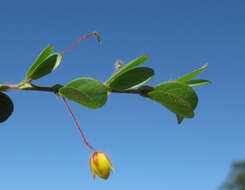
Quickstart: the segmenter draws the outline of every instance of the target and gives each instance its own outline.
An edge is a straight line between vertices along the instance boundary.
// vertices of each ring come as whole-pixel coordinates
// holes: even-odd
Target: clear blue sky
[[[114,61],[120,59],[126,62],[147,53],[151,56],[146,65],[156,69],[156,77],[149,83],[153,85],[165,81],[172,80],[209,62],[209,68],[199,77],[214,81],[213,85],[195,88],[199,94],[200,101],[196,113],[196,118],[185,120],[181,126],[177,125],[174,115],[160,105],[134,95],[112,94],[104,108],[97,110],[91,110],[71,102],[71,104],[80,122],[90,141],[97,149],[108,153],[116,169],[107,181],[99,179],[93,180],[89,169],[88,160],[91,153],[82,143],[69,114],[60,99],[48,93],[10,91],[9,94],[15,102],[15,111],[11,118],[0,126],[0,189],[9,190],[44,190],[90,189],[111,190],[139,189],[144,190],[215,190],[227,176],[231,162],[245,158],[245,127],[243,123],[245,102],[244,103],[245,92],[244,87],[245,53],[245,4],[244,0],[204,1],[189,0],[115,1],[76,1],[72,0],[66,1],[12,1],[1,1],[0,12],[0,47],[1,83],[17,83],[22,80],[29,66],[42,49],[49,44],[55,45],[57,51],[62,51],[82,36],[94,31],[100,32],[104,42],[100,46],[93,38],[86,40],[72,51],[65,55],[61,66],[57,71],[35,82],[39,85],[52,85],[58,83],[64,84],[77,77],[91,77],[104,81],[112,74]]]

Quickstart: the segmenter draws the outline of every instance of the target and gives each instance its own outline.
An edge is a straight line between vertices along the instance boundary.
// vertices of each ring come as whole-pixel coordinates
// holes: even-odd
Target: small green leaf
[[[58,53],[54,53],[50,55],[42,62],[36,67],[35,68],[30,74],[30,79],[31,79],[35,80],[40,78],[54,71],[59,65],[61,63],[62,55]]]
[[[87,107],[95,109],[102,107],[106,102],[107,100],[107,88],[100,82],[94,79],[90,78],[79,78],[72,81],[63,87],[59,89],[59,94],[64,97],[75,102]]]
[[[190,118],[194,117],[194,112],[193,112],[196,107],[198,102],[198,98],[195,92],[192,88],[185,84],[181,82],[177,82],[173,81],[174,82],[166,82],[156,86],[154,91],[149,92],[148,95],[150,98],[158,102],[166,107],[170,110],[175,113],[179,116],[185,118]]]
[[[190,86],[196,86],[203,85],[207,85],[213,83],[211,81],[202,79],[197,79],[199,80],[191,80],[186,82],[186,84],[188,84]]]
[[[96,38],[96,40],[98,43],[102,43],[101,37],[97,32],[95,36]]]
[[[131,88],[135,88],[141,85],[142,85],[150,80],[154,74],[154,70],[150,68],[146,67],[137,67],[139,68],[134,68],[130,70],[123,73],[110,83],[109,86],[111,89],[112,90],[123,90]]]
[[[149,57],[150,56],[144,55],[146,56],[142,56],[137,58],[133,60],[123,67],[117,72],[113,75],[110,78],[106,83],[109,84],[111,83],[118,77],[122,74],[130,70],[131,69],[132,69],[145,62]]]
[[[33,71],[49,56],[53,50],[54,48],[54,47],[50,45],[48,46],[44,49],[43,50],[36,59],[32,65],[29,69],[27,73],[26,74],[26,79],[30,79]]]
[[[208,64],[206,64],[199,69],[193,72],[181,77],[177,79],[176,80],[176,81],[185,82],[190,80],[198,75],[202,72],[207,68]]]
[[[7,120],[12,113],[14,108],[12,100],[9,97],[9,96],[2,92],[0,92],[0,122],[3,122]]]

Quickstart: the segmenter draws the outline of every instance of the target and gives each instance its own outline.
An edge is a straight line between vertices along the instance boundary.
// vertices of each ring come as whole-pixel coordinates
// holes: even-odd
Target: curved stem
[[[86,39],[91,36],[97,36],[100,34],[98,32],[94,32],[90,34],[89,34],[85,36],[84,36],[77,41],[72,45],[63,51],[61,54],[62,55],[66,54],[68,52],[76,46],[83,40]]]
[[[93,151],[96,151],[93,146],[91,146],[86,138],[86,137],[82,129],[81,128],[79,123],[75,115],[72,111],[72,110],[67,101],[63,96],[62,98],[64,102],[64,103],[69,111],[73,119],[76,126],[79,131],[83,141],[84,141],[85,145]]]

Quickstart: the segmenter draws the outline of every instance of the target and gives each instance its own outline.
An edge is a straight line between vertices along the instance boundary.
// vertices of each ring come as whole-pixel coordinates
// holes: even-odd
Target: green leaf
[[[122,74],[130,70],[131,69],[132,69],[145,62],[149,57],[150,56],[144,55],[146,56],[142,56],[137,58],[133,60],[129,63],[120,69],[120,70],[110,77],[110,79],[105,83],[109,84],[111,83],[118,77]]]
[[[163,83],[155,87],[155,90],[148,93],[148,96],[152,99],[158,102],[166,107],[171,111],[175,113],[179,116],[185,118],[190,118],[194,117],[194,112],[193,112],[198,102],[198,98],[195,92],[192,88],[185,84],[180,82],[176,82],[172,81],[174,82],[169,82]]]
[[[36,59],[32,65],[29,69],[27,73],[26,74],[26,79],[30,79],[33,71],[49,56],[53,50],[54,48],[54,47],[50,45],[48,46],[44,49],[43,50]]]
[[[196,108],[198,101],[198,97],[194,90],[189,86],[181,82],[173,81],[169,81],[171,82],[165,82],[160,84],[156,86],[155,85],[155,90],[163,90],[167,92],[172,93],[176,95],[181,97],[182,98],[190,104],[193,110]]]
[[[59,89],[59,94],[64,97],[75,102],[87,107],[95,109],[102,107],[106,102],[107,100],[107,93],[108,93],[107,89],[104,85],[104,84],[94,79],[90,78],[79,78],[72,81],[63,87]]]
[[[7,120],[12,113],[14,108],[12,100],[9,97],[9,96],[2,92],[0,92],[0,122],[3,122]]]
[[[123,73],[110,83],[109,86],[111,89],[112,90],[123,90],[131,88],[135,88],[141,85],[142,85],[150,80],[154,74],[154,70],[150,68],[146,67],[137,67],[139,68],[134,68],[130,70]]]
[[[34,80],[38,79],[54,71],[59,65],[61,63],[62,55],[58,53],[54,53],[50,55],[49,55],[45,60],[38,65],[33,70],[30,74],[29,77]]]
[[[198,75],[202,72],[207,68],[208,64],[206,64],[199,69],[193,72],[181,77],[175,80],[178,81],[185,82],[189,80],[190,80]]]
[[[213,83],[211,81],[202,79],[197,79],[199,80],[191,80],[186,82],[186,84],[188,84],[190,86],[196,86],[203,85],[207,85]]]

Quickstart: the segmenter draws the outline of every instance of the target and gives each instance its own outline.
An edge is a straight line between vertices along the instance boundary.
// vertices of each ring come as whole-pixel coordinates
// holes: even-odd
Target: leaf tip
[[[50,44],[46,47],[48,47],[54,49],[54,46]]]
[[[207,68],[209,64],[208,63],[204,64],[201,68],[202,69],[206,69]]]
[[[183,122],[184,118],[176,114],[177,122],[179,125]]]

